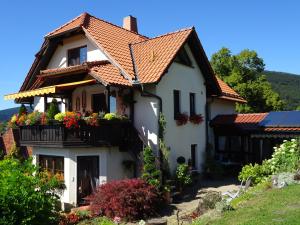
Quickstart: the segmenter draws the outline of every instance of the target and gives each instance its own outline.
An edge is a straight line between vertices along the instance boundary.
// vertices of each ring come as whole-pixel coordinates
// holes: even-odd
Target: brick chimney
[[[130,15],[126,17],[123,20],[123,28],[124,28],[133,32],[138,33],[137,23],[137,19],[134,17]]]

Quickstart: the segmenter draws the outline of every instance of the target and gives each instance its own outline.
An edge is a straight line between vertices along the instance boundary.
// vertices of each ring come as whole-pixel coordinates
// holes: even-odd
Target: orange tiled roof
[[[287,132],[300,131],[300,127],[267,127],[263,129],[265,132]]]
[[[268,113],[250,113],[248,114],[237,114],[223,115],[219,115],[214,118],[211,123],[214,126],[235,126],[233,127],[244,129],[251,130],[259,128],[259,123],[266,117]]]
[[[176,54],[192,32],[192,28],[183,30],[167,34],[154,38],[138,43],[132,45],[134,56],[135,64],[136,62],[137,71],[136,71],[141,83],[153,83],[158,81],[170,64],[174,58]]]
[[[223,81],[219,78],[216,75],[218,85],[222,93],[222,95],[218,98],[230,100],[238,102],[244,103],[247,101],[244,99],[230,87]]]
[[[90,69],[90,70],[89,74],[99,81],[109,85],[115,85],[132,86],[132,84],[126,79],[122,76],[120,72],[116,67],[109,63],[108,64],[96,65],[92,66]]]
[[[167,34],[151,39],[105,21],[97,18],[86,13],[84,13],[53,31],[46,36],[46,40],[50,40],[60,35],[64,35],[68,31],[81,31],[85,32],[86,36],[94,42],[108,57],[111,62],[122,74],[125,79],[132,83],[134,81],[139,78],[138,82],[143,83],[149,83],[158,82],[170,64],[181,47],[190,36],[197,41],[193,43],[199,42],[193,28],[187,29],[172,33]],[[205,54],[200,43],[199,46],[195,47],[196,51],[198,51],[197,59],[202,60],[205,71],[206,79],[211,79],[212,81],[207,83],[212,87],[216,87],[216,82],[213,77],[209,63],[201,59]],[[20,90],[23,91],[29,88],[35,80],[28,78],[36,73],[37,62],[32,67]],[[41,49],[41,53],[46,51],[51,52],[47,47]],[[50,41],[47,41],[48,45],[52,45]],[[212,88],[216,93],[217,89]]]

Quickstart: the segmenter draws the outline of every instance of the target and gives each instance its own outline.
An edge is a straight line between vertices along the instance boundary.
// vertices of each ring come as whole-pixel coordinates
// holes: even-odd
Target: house
[[[216,156],[218,160],[224,163],[233,163],[242,164],[262,162],[265,159],[269,159],[274,151],[273,148],[279,145],[285,140],[299,137],[300,133],[300,111],[280,111],[278,112],[260,113],[238,114],[217,115],[211,122],[214,131]]]
[[[139,154],[145,145],[150,145],[157,155],[160,156],[159,145],[160,131],[159,120],[161,112],[165,117],[166,125],[164,140],[170,151],[169,159],[171,171],[175,170],[178,157],[183,156],[197,171],[201,169],[208,143],[212,138],[208,138],[212,132],[207,122],[218,114],[235,113],[235,104],[246,102],[242,98],[222,81],[215,76],[194,27],[185,29],[151,38],[138,34],[137,19],[131,16],[124,18],[123,28],[88,14],[84,13],[46,35],[43,43],[18,93],[6,95],[4,99],[12,99],[19,103],[30,104],[36,111],[45,112],[54,98],[58,100],[61,111],[89,112],[114,112],[128,117],[130,121],[102,121],[99,127],[82,126],[75,130],[69,130],[59,124],[20,127],[21,145],[32,147],[33,162],[53,172],[63,173],[66,189],[61,199],[63,203],[74,205],[80,204],[85,197],[90,194],[95,186],[111,180],[120,179],[137,175],[123,167],[125,161],[133,160],[137,164]],[[196,115],[200,121],[196,124],[189,122],[178,125],[179,118]]]

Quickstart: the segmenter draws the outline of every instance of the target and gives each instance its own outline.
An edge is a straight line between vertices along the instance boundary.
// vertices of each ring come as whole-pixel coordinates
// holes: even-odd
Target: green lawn
[[[275,189],[263,191],[256,192],[255,194],[252,193],[242,197],[236,209],[232,211],[228,211],[219,216],[214,217],[208,216],[201,218],[196,222],[192,225],[203,225],[207,224],[212,225],[279,225],[277,224],[286,225],[295,225],[300,224],[300,185],[294,185],[281,189]]]

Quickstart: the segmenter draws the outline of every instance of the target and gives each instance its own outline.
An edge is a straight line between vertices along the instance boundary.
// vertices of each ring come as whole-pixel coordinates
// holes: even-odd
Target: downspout
[[[132,46],[133,45],[129,44],[129,47],[133,65],[133,69],[135,77],[134,83],[133,85],[139,86],[138,90],[139,90],[142,97],[154,98],[157,99],[159,104],[158,105],[159,109],[158,110],[158,118],[157,122],[158,128],[158,138],[157,142],[158,146],[157,151],[158,149],[158,155],[160,163],[160,169],[162,176],[162,183],[164,183],[164,176],[162,166],[163,158],[162,153],[160,147],[160,138],[162,138],[161,136],[160,119],[160,115],[162,112],[162,99],[161,97],[157,95],[144,90],[144,88],[142,84],[139,81],[138,71],[137,68],[134,55],[132,50]]]

